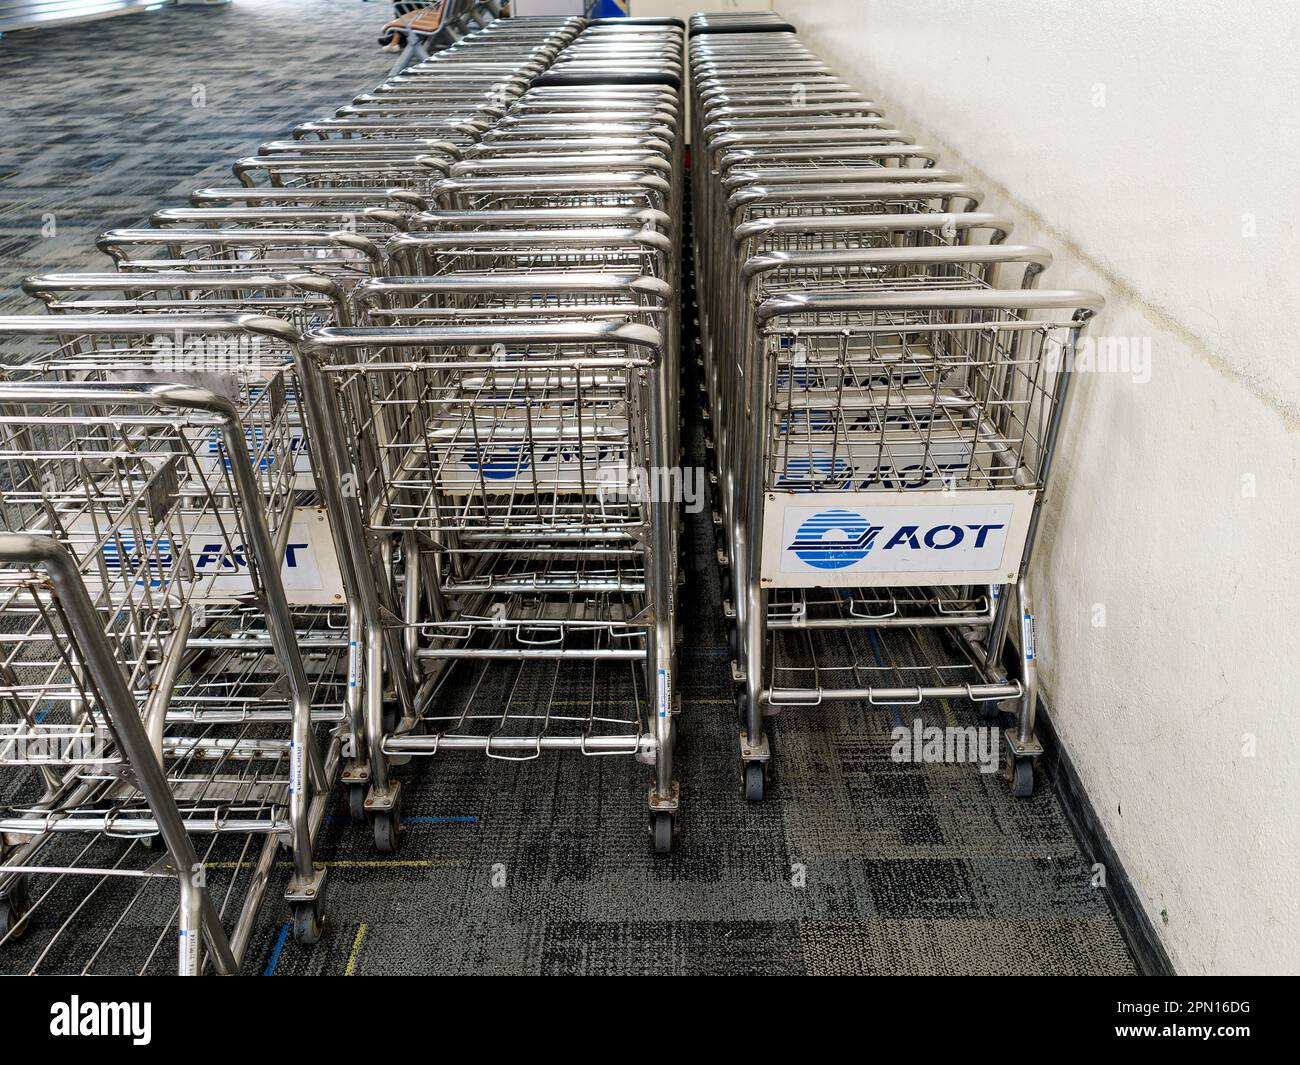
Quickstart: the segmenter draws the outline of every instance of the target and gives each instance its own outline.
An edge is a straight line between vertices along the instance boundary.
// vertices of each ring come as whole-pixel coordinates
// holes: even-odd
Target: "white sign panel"
[[[943,492],[771,493],[766,500],[761,576],[768,587],[909,586],[930,584],[1007,583],[1016,580],[1035,495],[1027,491]]]
[[[194,601],[227,602],[250,595],[253,591],[244,544],[228,544],[217,519],[206,515],[184,523],[184,536],[177,531],[164,538],[139,537],[135,530],[124,529],[102,549],[104,568],[110,582],[139,573],[137,583],[148,581],[153,588],[167,588],[169,600],[192,596]],[[341,575],[325,511],[320,508],[300,508],[295,511],[284,550],[281,577],[289,603],[298,606],[340,605],[344,601]],[[86,572],[93,596],[97,572],[93,567]],[[189,566],[176,564],[188,555]]]
[[[438,471],[438,488],[451,495],[515,492],[628,491],[627,445],[567,442],[546,442],[455,447],[443,460]]]
[[[469,422],[454,420],[432,426],[428,436],[438,455],[437,485],[440,490],[452,495],[521,492],[629,491],[627,416],[618,405],[612,411],[584,412],[557,406],[542,406],[531,412],[507,409]]]

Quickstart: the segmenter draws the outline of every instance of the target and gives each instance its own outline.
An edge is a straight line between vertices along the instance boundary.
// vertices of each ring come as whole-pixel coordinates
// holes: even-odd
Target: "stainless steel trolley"
[[[1008,774],[1017,795],[1032,789],[1036,663],[1029,561],[1068,392],[1073,346],[1101,300],[1090,293],[1035,290],[1050,257],[1041,249],[1007,245],[1008,223],[978,209],[982,196],[886,119],[876,104],[853,91],[784,27],[762,18],[692,20],[691,65],[697,252],[705,369],[717,462],[720,558],[728,567],[746,795],[762,798],[770,750],[764,715],[834,699],[909,706],[930,698],[967,697],[991,717],[1010,711],[1015,724],[1005,732]]]
[[[325,871],[312,861],[313,844],[342,748],[333,727],[313,725],[312,699],[341,707],[343,690],[325,675],[310,680],[297,645],[292,604],[328,591],[302,581],[313,543],[295,544],[302,527],[294,508],[294,464],[282,381],[260,369],[206,373],[203,389],[184,362],[201,343],[236,361],[246,356],[258,318],[70,315],[0,319],[0,334],[9,338],[0,391],[5,417],[0,462],[6,467],[0,493],[5,530],[19,537],[54,539],[69,556],[118,650],[119,664],[183,828],[191,833],[256,837],[253,878],[238,921],[251,924],[279,844],[289,846],[294,866],[288,892],[298,937],[310,943],[319,935]],[[11,809],[3,831],[27,835],[40,846],[53,834],[84,832],[141,839],[159,835],[161,798],[134,786],[141,767],[133,754],[126,774],[77,764],[67,783],[46,773],[47,797]],[[79,682],[79,663],[49,661],[39,697],[54,703],[20,718],[26,732],[51,727],[93,732],[104,725],[77,696],[60,698]],[[18,635],[15,657],[48,645],[48,626],[37,618]]]

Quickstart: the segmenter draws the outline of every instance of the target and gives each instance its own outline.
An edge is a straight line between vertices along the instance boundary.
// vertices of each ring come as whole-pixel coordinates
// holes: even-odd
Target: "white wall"
[[[1294,327],[1300,307],[1300,119],[1300,17],[1295,6],[1251,0],[785,0],[776,5],[814,49],[885,107],[888,117],[987,192],[985,207],[1013,217],[1016,242],[1043,242],[1057,255],[1042,286],[1096,288],[1109,302],[1090,334],[1150,338],[1153,366],[1148,384],[1115,373],[1079,377],[1035,566],[1047,697],[1058,729],[1178,971],[1188,973],[1298,972],[1300,960],[1300,627],[1290,609],[1300,603],[1300,337]]]
[[[630,0],[630,15],[638,17],[656,16],[681,18],[684,22],[693,14],[699,12],[727,12],[765,10],[770,10],[772,6],[771,0],[744,0],[740,3],[735,0]]]
[[[584,8],[582,0],[513,0],[512,10],[515,15],[523,16],[573,15],[582,16]]]

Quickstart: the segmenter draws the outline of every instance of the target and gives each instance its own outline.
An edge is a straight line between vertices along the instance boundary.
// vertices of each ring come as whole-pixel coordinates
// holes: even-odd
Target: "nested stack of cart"
[[[764,716],[838,699],[899,707],[947,697],[973,700],[990,720],[1007,712],[1006,763],[1015,794],[1029,794],[1039,747],[1034,735],[1036,653],[1029,562],[1067,397],[1074,347],[1101,300],[1090,293],[1036,288],[1050,257],[1042,248],[1007,245],[1008,224],[979,209],[981,194],[887,121],[879,107],[843,82],[786,27],[755,19],[694,19],[690,43],[698,275],[706,373],[717,456],[720,555],[727,565],[746,795],[763,797],[771,748]]]
[[[427,196],[578,31],[581,21],[540,19],[470,33],[454,47],[236,164],[238,184],[196,190],[192,207],[160,210],[147,227],[112,231],[99,241],[118,272],[32,277],[25,286],[50,314],[1,321],[4,430],[0,437],[0,587],[4,608],[0,716],[0,949],[32,971],[155,971],[166,966],[168,928],[180,928],[180,972],[237,970],[282,849],[290,855],[288,891],[298,938],[310,943],[320,932],[325,869],[312,859],[330,788],[343,775],[356,816],[364,816],[370,766],[360,660],[365,630],[352,554],[341,543],[330,453],[311,433],[319,417],[296,373],[294,343],[306,329],[352,325],[352,291],[390,272],[385,244],[439,202]]]
[[[384,248],[388,274],[357,287],[356,327],[313,330],[298,344],[298,369],[343,490],[331,502],[365,617],[363,669],[371,780],[365,806],[383,851],[398,845],[402,784],[391,768],[414,757],[468,749],[498,760],[533,759],[552,749],[634,757],[655,767],[648,802],[654,847],[671,848],[679,798],[673,770],[677,500],[669,490],[677,462],[676,199],[681,169],[680,28],[657,26],[614,32],[595,26],[582,33],[426,195],[433,209],[412,216]]]

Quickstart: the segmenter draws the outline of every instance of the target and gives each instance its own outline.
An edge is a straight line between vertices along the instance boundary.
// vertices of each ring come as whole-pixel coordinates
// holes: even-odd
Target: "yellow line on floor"
[[[358,956],[368,928],[367,923],[360,923],[346,964],[344,976],[355,976]]]
[[[412,868],[421,867],[425,868],[434,866],[445,867],[453,867],[467,865],[467,860],[437,861],[431,859],[415,860],[391,860],[371,859],[369,860],[338,860],[322,863],[331,868],[386,868],[405,867]]]

